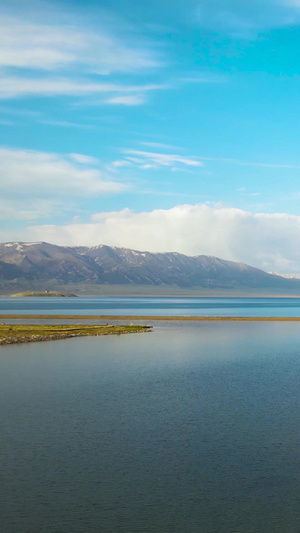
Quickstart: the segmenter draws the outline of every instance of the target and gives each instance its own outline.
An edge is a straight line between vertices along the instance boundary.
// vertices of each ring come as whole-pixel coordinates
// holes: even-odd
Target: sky
[[[13,1],[0,0],[0,241],[48,242],[61,245],[110,245],[157,252],[173,251],[191,255],[205,254],[242,262],[270,271],[282,273],[300,273],[300,0],[114,0]]]

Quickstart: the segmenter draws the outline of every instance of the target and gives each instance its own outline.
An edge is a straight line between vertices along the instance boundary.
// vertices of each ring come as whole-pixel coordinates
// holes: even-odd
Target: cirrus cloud
[[[78,80],[74,80],[60,78],[56,79],[52,78],[37,78],[9,77],[4,75],[0,77],[0,99],[10,99],[19,97],[38,96],[54,97],[55,96],[81,96],[105,94],[124,93],[130,93],[127,95],[114,98],[113,97],[108,100],[103,100],[99,103],[121,104],[134,105],[143,103],[141,95],[149,91],[161,89],[165,89],[166,85],[138,85],[140,86],[105,83],[100,83]]]
[[[188,157],[180,154],[142,151],[140,150],[128,149],[123,151],[127,160],[138,165],[142,165],[140,168],[174,167],[175,164],[178,164],[189,167],[200,167],[204,164],[196,157]]]
[[[91,24],[85,24],[83,18],[75,20],[74,13],[60,10],[55,14],[44,7],[39,17],[26,9],[22,6],[22,17],[17,15],[15,10],[13,14],[0,13],[0,30],[1,34],[0,67],[30,68],[48,71],[72,69],[78,66],[86,71],[106,75],[115,72],[130,72],[157,67],[163,64],[155,53],[140,41],[131,42],[127,36],[120,37],[120,28],[115,32],[100,24],[95,32]]]
[[[48,215],[62,209],[67,197],[69,209],[74,208],[74,202],[78,199],[119,193],[125,191],[128,187],[123,183],[118,182],[101,170],[101,162],[95,158],[80,154],[61,154],[35,151],[31,150],[21,150],[1,147],[0,152],[1,167],[0,172],[1,202],[5,204],[5,208],[0,209],[0,218],[19,219],[38,219],[42,216]]]
[[[127,77],[145,73],[154,72],[165,64],[164,60],[155,43],[146,42],[138,31],[129,31],[125,23],[112,17],[108,18],[101,9],[96,10],[93,17],[89,8],[83,13],[73,9],[37,0],[34,8],[24,5],[14,8],[4,1],[0,8],[0,31],[1,35],[0,50],[0,95],[1,99],[41,96],[77,96],[96,95],[102,92],[107,93],[100,103],[136,105],[139,97],[139,104],[144,102],[143,94],[154,87],[144,87],[142,83],[138,88],[133,88]],[[103,77],[110,79],[114,76],[127,75],[126,81],[116,84],[102,83]],[[120,92],[121,96],[113,103],[114,92]],[[138,91],[138,95],[126,95]],[[162,88],[159,84],[154,88]]]

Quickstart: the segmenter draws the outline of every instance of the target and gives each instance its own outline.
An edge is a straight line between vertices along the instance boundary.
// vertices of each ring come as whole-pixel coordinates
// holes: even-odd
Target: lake
[[[0,314],[37,314],[102,315],[107,315],[172,316],[277,316],[300,316],[300,298],[190,298],[124,297],[91,297],[69,298],[54,298],[38,297],[20,298],[0,297]]]
[[[110,337],[91,337],[49,342],[5,346],[0,348],[1,468],[1,504],[2,530],[6,533],[88,533],[92,532],[111,533],[195,533],[298,533],[300,520],[299,494],[300,490],[300,323],[180,322],[176,325],[162,324],[155,327],[152,333]]]

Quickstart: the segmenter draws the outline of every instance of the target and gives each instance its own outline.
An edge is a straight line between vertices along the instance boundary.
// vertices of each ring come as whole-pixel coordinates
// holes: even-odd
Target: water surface
[[[145,316],[149,315],[156,316],[227,316],[287,316],[296,317],[300,316],[300,298],[187,298],[121,297],[48,298],[44,297],[16,298],[0,297],[0,314],[39,314],[102,315],[128,315]]]
[[[207,323],[157,327],[153,333],[116,337],[86,338],[3,347],[0,351],[0,397],[2,428],[2,451],[1,516],[5,533],[34,532],[123,532],[179,532],[298,533],[300,516],[299,496],[300,488],[300,430],[299,419],[300,395],[300,323]]]

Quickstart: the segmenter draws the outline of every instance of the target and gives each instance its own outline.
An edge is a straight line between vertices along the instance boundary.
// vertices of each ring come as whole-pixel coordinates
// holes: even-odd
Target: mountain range
[[[153,253],[103,245],[91,247],[82,246],[76,247],[64,247],[42,242],[34,243],[10,242],[0,244],[0,288],[2,294],[12,289],[45,288],[57,289],[77,286],[84,293],[84,288],[113,286],[117,286],[122,293],[122,287],[148,286],[149,290],[154,289],[172,288],[191,290],[195,288],[205,290],[265,290],[286,292],[295,291],[300,293],[300,280],[288,279],[268,273],[243,263],[228,261],[215,257],[202,255],[188,256],[178,253]]]

